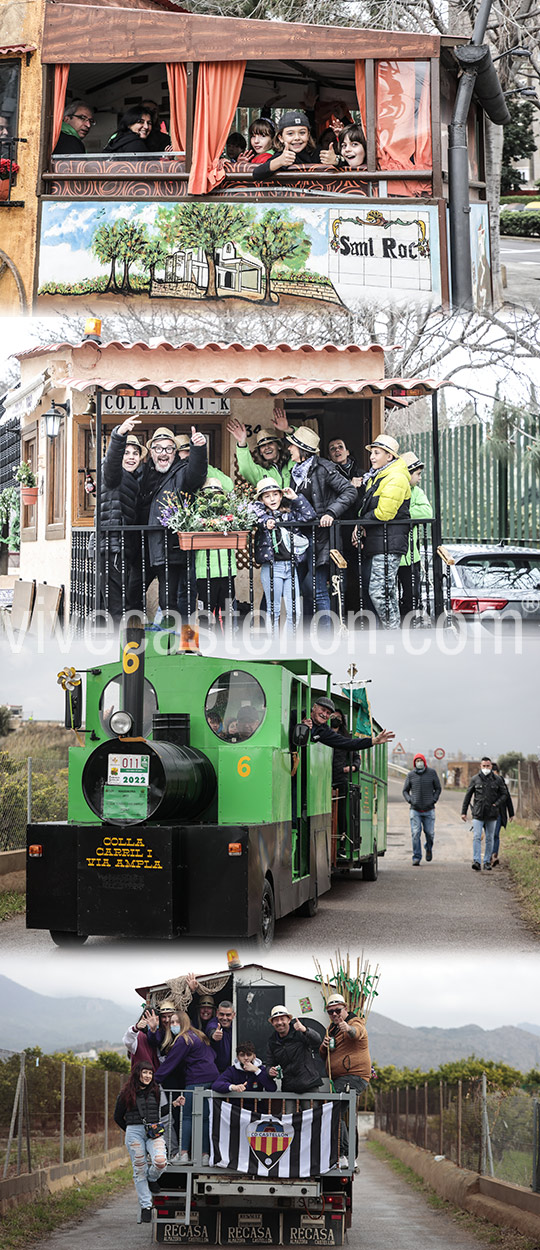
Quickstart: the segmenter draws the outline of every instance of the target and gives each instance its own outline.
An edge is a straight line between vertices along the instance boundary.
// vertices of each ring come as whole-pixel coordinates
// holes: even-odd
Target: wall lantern
[[[51,408],[45,415],[45,421],[46,433],[49,438],[54,439],[58,436],[62,415],[69,416],[69,402],[63,403],[58,403],[52,399]]]

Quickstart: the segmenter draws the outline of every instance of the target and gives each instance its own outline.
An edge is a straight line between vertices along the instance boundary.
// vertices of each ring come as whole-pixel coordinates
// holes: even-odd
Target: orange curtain
[[[53,121],[53,127],[52,150],[56,147],[60,135],[65,105],[66,93],[69,74],[69,65],[61,64],[56,64],[55,69],[54,92]]]
[[[377,66],[377,133],[376,138],[378,167],[382,170],[416,168],[430,168],[432,163],[430,101],[430,63],[423,65],[424,77],[417,112],[416,105],[416,87],[418,62],[381,62]],[[390,195],[418,196],[423,192],[431,192],[431,182],[404,182],[389,182],[388,191]]]
[[[202,63],[199,67],[193,137],[193,156],[188,189],[190,194],[207,194],[226,176],[217,167],[239,100],[245,69],[245,61]]]
[[[186,103],[187,77],[185,64],[177,62],[166,65],[169,92],[170,108],[170,131],[172,146],[175,151],[185,151],[186,141]]]
[[[365,63],[362,59],[355,61],[355,81],[358,104],[361,116],[363,130],[365,135],[367,134],[366,115],[365,84]]]

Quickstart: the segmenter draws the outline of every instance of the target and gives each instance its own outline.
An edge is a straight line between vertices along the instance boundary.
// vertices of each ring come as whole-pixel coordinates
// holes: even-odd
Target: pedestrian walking
[[[505,799],[501,804],[500,812],[496,824],[491,862],[492,867],[499,866],[500,831],[502,827],[506,828],[508,821],[513,819],[515,814],[512,799],[507,785],[503,778],[502,778],[505,789]],[[492,772],[500,777],[501,773],[497,764],[493,761],[492,766]]]
[[[410,808],[410,821],[412,840],[412,866],[419,866],[422,858],[421,834],[423,829],[425,837],[425,854],[427,862],[431,862],[433,857],[433,846],[435,827],[435,806],[441,794],[441,784],[435,769],[428,767],[426,759],[422,754],[415,754],[413,761],[413,769],[407,774],[402,793]]]
[[[506,787],[501,777],[492,771],[492,760],[488,757],[482,757],[480,771],[472,779],[463,801],[461,819],[466,820],[469,806],[471,806],[473,821],[473,858],[472,869],[480,872],[482,864],[482,854],[481,843],[483,829],[485,833],[483,869],[490,872],[492,867],[491,862],[493,843],[498,817],[502,807],[502,802],[506,803]]]

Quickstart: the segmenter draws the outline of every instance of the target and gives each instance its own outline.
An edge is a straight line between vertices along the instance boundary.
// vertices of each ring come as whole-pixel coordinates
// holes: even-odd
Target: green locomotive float
[[[86,725],[84,737],[70,750],[68,820],[64,823],[31,824],[28,828],[27,879],[27,928],[49,929],[55,943],[83,942],[89,934],[138,938],[213,937],[256,937],[267,946],[273,941],[275,920],[292,912],[314,916],[320,896],[330,888],[333,871],[345,872],[362,866],[364,879],[376,880],[378,857],[386,851],[386,744],[363,753],[357,782],[350,785],[347,800],[347,853],[337,858],[337,837],[332,835],[332,751],[310,740],[302,718],[310,709],[313,694],[330,691],[330,673],[312,660],[238,662],[181,651],[143,655],[149,639],[136,634],[123,647],[120,662],[94,667],[86,673]],[[67,691],[66,725],[79,729],[82,721],[82,686]],[[331,696],[346,712],[347,699]]]

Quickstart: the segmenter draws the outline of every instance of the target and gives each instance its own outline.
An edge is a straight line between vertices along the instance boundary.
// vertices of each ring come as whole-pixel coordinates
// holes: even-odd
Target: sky
[[[353,661],[358,669],[356,681],[366,680],[374,718],[385,727],[393,730],[406,751],[427,751],[441,747],[449,757],[459,750],[476,758],[481,754],[496,755],[511,749],[540,756],[540,724],[538,716],[539,673],[537,655],[538,639],[523,642],[521,652],[516,652],[512,640],[507,638],[498,654],[493,639],[484,638],[480,654],[475,653],[474,639],[455,654],[445,654],[436,631],[413,631],[410,640],[379,632],[374,643],[359,635],[343,644],[336,655],[320,655],[321,662],[331,669],[337,683],[347,680],[347,669]],[[98,655],[89,653],[83,640],[76,640],[67,653],[51,647],[41,655],[34,645],[13,653],[6,643],[0,645],[0,704],[22,704],[24,718],[64,720],[64,696],[57,682],[57,673],[69,662],[82,669],[104,662],[117,661],[118,643],[99,644],[108,650]],[[237,656],[248,661],[258,657],[244,650]],[[411,649],[425,650],[425,654],[411,654]]]
[[[483,957],[478,953],[453,952],[446,957],[413,950],[399,953],[364,949],[363,954],[374,968],[378,963],[381,976],[375,1011],[405,1025],[449,1028],[474,1023],[485,1029],[527,1023],[540,1026],[540,1002],[537,992],[540,970],[540,954],[507,955],[499,950]],[[190,945],[188,955],[172,948],[127,950],[122,954],[89,950],[41,952],[39,960],[11,954],[2,971],[11,979],[39,993],[54,996],[84,995],[112,1000],[132,1014],[140,999],[134,992],[135,985],[154,984],[189,971],[205,974],[226,969],[226,947],[216,945],[199,950]],[[242,963],[262,963],[268,968],[314,978],[314,965],[309,957],[298,952],[273,957],[271,951],[263,956],[238,946]],[[335,951],[317,952],[323,971],[330,970],[330,960],[335,958]],[[361,951],[351,944],[349,951],[353,962]]]

